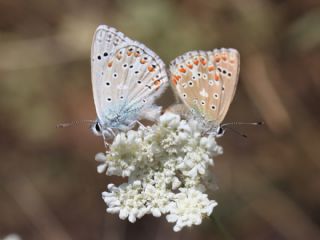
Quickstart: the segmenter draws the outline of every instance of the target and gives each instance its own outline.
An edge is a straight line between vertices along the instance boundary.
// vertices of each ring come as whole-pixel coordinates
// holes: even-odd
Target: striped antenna
[[[97,122],[94,120],[80,120],[78,121],[74,121],[67,123],[60,123],[56,125],[56,128],[64,128],[74,126],[85,123],[89,123],[92,124]]]
[[[223,130],[228,129],[237,134],[245,138],[249,137],[248,136],[238,131],[231,127],[230,126],[242,125],[246,125],[259,126],[264,124],[264,122],[260,122],[262,121],[258,122],[232,122],[223,124],[220,126]]]

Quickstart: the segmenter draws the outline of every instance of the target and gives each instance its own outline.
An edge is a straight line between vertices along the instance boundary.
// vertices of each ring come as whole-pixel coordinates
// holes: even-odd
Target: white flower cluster
[[[16,234],[12,233],[14,234],[10,234],[6,236],[3,238],[1,239],[4,240],[21,240],[20,236]]]
[[[180,231],[184,226],[199,225],[204,217],[210,215],[217,204],[214,200],[209,200],[206,190],[212,186],[211,175],[209,167],[214,164],[212,158],[222,153],[222,148],[218,146],[213,135],[203,136],[201,126],[194,120],[181,120],[179,116],[172,113],[164,113],[158,123],[150,127],[141,127],[136,131],[131,130],[126,133],[121,132],[115,138],[107,154],[100,153],[96,155],[96,160],[100,162],[98,169],[99,174],[105,171],[107,175],[114,175],[128,177],[128,182],[117,186],[109,183],[107,191],[102,194],[104,200],[107,205],[107,213],[117,213],[122,220],[128,218],[129,222],[134,222],[146,214],[151,214],[156,217],[166,214],[167,221],[175,223],[174,231]]]

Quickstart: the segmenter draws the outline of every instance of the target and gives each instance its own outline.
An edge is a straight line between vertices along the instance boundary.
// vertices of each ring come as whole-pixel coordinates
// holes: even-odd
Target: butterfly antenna
[[[235,133],[241,136],[242,137],[247,138],[248,136],[230,127],[223,127],[223,129],[227,129],[230,130]]]
[[[259,126],[264,124],[264,122],[229,122],[231,123],[226,123],[221,125],[221,128],[225,129],[229,129],[241,136],[245,138],[249,137],[248,136],[239,132],[233,128],[227,126],[245,125],[248,125]]]
[[[265,123],[263,122],[259,121],[261,122],[233,122],[222,124],[221,127],[224,127],[230,125],[235,125],[233,126],[238,125],[250,125],[257,126],[262,125]]]
[[[90,124],[97,122],[94,120],[82,120],[78,121],[74,121],[67,123],[60,123],[56,125],[56,128],[64,128],[73,126],[78,125],[84,123],[92,123]]]

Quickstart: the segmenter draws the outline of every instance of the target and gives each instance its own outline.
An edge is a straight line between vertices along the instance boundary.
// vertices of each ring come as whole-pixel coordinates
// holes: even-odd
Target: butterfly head
[[[105,141],[105,142],[114,138],[116,134],[116,132],[112,130],[113,129],[109,127],[105,127],[98,121],[100,120],[96,120],[91,126],[91,129],[94,135],[98,136],[102,136]]]
[[[212,135],[217,138],[219,138],[223,136],[225,132],[225,129],[221,126],[220,125],[216,126],[211,125],[211,126],[206,129],[208,130],[203,131],[206,133],[204,134]],[[211,122],[207,123],[210,124],[210,123]]]

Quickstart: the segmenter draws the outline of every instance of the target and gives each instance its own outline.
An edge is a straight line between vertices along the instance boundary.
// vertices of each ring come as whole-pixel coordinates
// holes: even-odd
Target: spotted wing
[[[238,79],[239,71],[239,55],[237,51],[233,49],[226,49],[222,48],[211,51],[194,51],[188,52],[172,61],[170,66],[171,82],[174,89],[177,94],[191,111],[204,117],[207,121],[211,121],[214,125],[218,126],[223,120],[234,96]]]
[[[121,33],[112,28],[105,26],[100,26],[97,30],[93,41],[92,52],[92,73],[94,97],[98,118],[101,124],[117,128],[121,125],[129,124],[131,122],[140,118],[142,114],[152,110],[154,101],[164,90],[168,82],[165,66],[161,59],[152,51],[142,44],[126,37]],[[116,42],[111,46],[103,47],[99,40],[102,38],[102,42],[109,38],[111,34]]]
[[[109,60],[114,54],[117,47],[124,43],[129,43],[133,41],[128,38],[122,33],[111,27],[104,25],[100,25],[96,30],[93,39],[91,50],[91,73],[93,92],[94,101],[98,118],[101,119],[103,111],[105,104],[103,96],[109,95],[110,89],[106,89],[103,85],[103,80],[106,68],[106,64]]]

